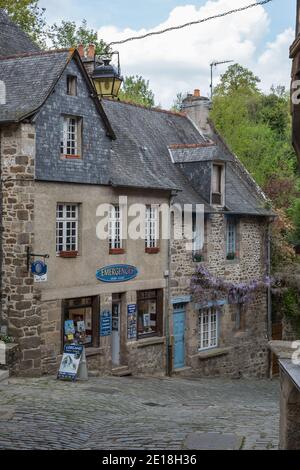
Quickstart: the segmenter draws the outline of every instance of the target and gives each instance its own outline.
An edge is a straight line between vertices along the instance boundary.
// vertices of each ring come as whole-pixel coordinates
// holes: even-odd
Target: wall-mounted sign
[[[31,267],[31,271],[34,276],[34,282],[46,282],[48,278],[47,275],[48,268],[44,261],[39,260],[32,263]]]
[[[83,351],[83,346],[81,345],[70,344],[64,346],[64,351],[59,370],[58,374],[58,378],[61,379],[71,380],[75,380],[77,375]]]
[[[100,337],[109,336],[112,334],[112,315],[110,311],[102,311],[100,315]]]
[[[99,281],[103,282],[112,283],[123,282],[128,281],[135,278],[138,274],[138,270],[136,267],[128,265],[110,265],[112,266],[107,266],[99,269],[96,273],[96,277]]]
[[[137,337],[137,305],[135,304],[131,304],[127,306],[127,337],[129,340],[136,339]]]

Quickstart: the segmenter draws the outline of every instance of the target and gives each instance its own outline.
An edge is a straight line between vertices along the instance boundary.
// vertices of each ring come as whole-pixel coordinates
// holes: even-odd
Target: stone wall
[[[193,302],[186,304],[186,325],[185,338],[186,366],[191,367],[194,374],[202,376],[213,376],[224,375],[237,377],[242,376],[252,376],[263,377],[268,375],[267,322],[267,292],[259,292],[252,303],[244,306],[241,312],[241,327],[237,330],[236,317],[238,313],[238,305],[225,305],[219,308],[219,342],[218,349],[205,352],[199,351],[198,342],[198,319],[199,311]],[[249,282],[254,279],[262,279],[266,273],[266,223],[264,219],[249,217],[242,217],[239,222],[238,235],[238,242],[239,256],[237,260],[231,261],[226,260],[226,221],[222,214],[209,215],[206,221],[204,259],[204,264],[213,276],[234,282]],[[172,242],[171,285],[171,298],[190,295],[190,280],[198,264],[193,262],[191,252],[186,251],[185,242],[176,240]],[[172,331],[172,309],[170,313]]]
[[[41,317],[39,302],[39,293],[35,290],[31,273],[27,269],[27,247],[33,247],[34,197],[34,179],[35,139],[34,128],[28,124],[6,127],[1,130],[1,163],[2,185],[2,243],[3,251],[2,274],[2,322],[8,326],[8,334],[14,338],[20,349],[20,360],[12,371],[17,374],[36,376],[40,375],[41,369],[40,343]]]
[[[280,403],[280,450],[300,450],[300,392],[285,371],[281,370],[280,377],[281,394]]]

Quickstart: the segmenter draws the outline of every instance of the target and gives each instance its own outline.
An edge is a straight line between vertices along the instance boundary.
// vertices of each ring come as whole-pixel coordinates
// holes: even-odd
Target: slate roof
[[[38,46],[31,40],[29,36],[25,33],[13,22],[10,19],[3,9],[0,9],[0,56],[9,56],[19,54],[21,53],[38,52],[39,50]]]
[[[8,58],[0,59],[0,80],[4,81],[6,88],[6,98],[7,104],[0,106],[0,122],[16,122],[32,114],[39,109],[49,95],[54,85],[64,69],[71,56],[70,50],[63,50],[61,51],[55,51],[32,53]]]
[[[210,143],[208,144],[188,145],[170,146],[169,149],[172,160],[175,163],[189,163],[205,161],[232,161],[233,157],[222,152],[220,148],[214,144]]]
[[[214,211],[191,186],[189,182],[179,169],[171,161],[168,148],[170,144],[204,143],[205,139],[184,115],[155,109],[150,109],[118,101],[102,100],[103,107],[111,123],[117,137],[112,144],[112,168],[111,181],[113,185],[135,187],[148,189],[179,190],[178,199],[182,203],[195,203],[204,204],[207,211]]]

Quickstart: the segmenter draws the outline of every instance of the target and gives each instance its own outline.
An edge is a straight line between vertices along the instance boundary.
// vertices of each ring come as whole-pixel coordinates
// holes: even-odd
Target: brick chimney
[[[95,54],[95,46],[94,44],[90,44],[88,48],[87,58],[90,59],[94,60]]]
[[[85,52],[83,44],[79,44],[77,48],[79,54],[81,58],[84,58],[85,56]]]
[[[209,115],[211,107],[211,102],[208,98],[201,96],[200,89],[195,89],[193,94],[189,94],[182,100],[181,110],[186,113],[189,117],[201,131],[205,134],[210,135],[212,131],[210,126],[208,122]]]

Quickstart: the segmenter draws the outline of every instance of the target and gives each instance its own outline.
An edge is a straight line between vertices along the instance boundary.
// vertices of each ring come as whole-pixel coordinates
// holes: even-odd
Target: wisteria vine
[[[233,283],[220,278],[215,277],[209,272],[207,268],[202,265],[199,265],[191,280],[191,290],[195,301],[205,305],[208,302],[215,302],[227,299],[229,304],[244,304],[252,302],[254,300],[256,292],[261,291],[272,286],[272,278],[266,277],[262,280],[254,280],[249,283]]]

